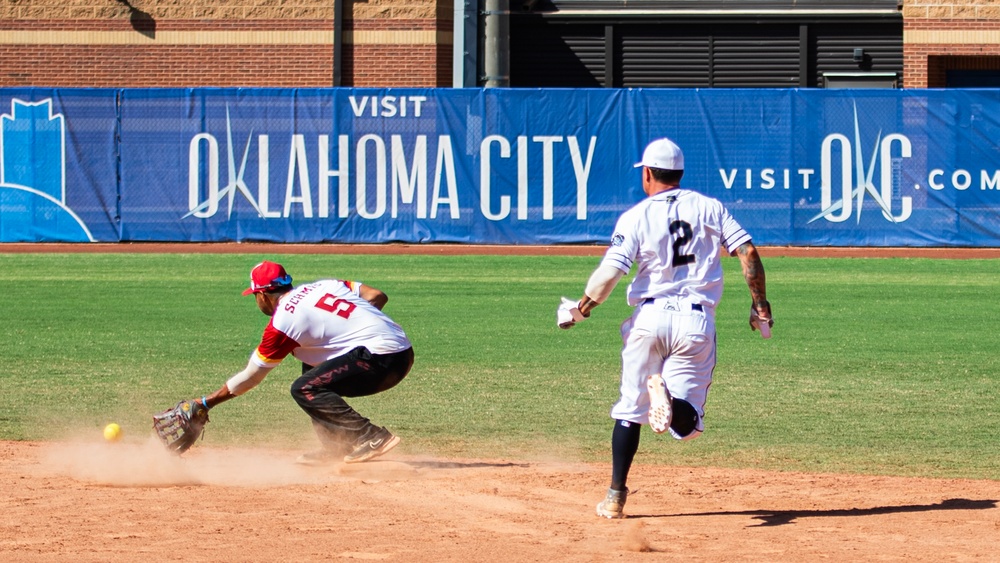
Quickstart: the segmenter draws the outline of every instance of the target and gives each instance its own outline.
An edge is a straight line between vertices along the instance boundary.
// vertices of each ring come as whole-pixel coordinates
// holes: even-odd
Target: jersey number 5
[[[681,266],[695,262],[695,256],[692,254],[686,254],[682,253],[683,247],[689,243],[693,237],[693,232],[689,223],[680,220],[676,220],[670,223],[669,228],[670,235],[674,235],[672,247],[673,249],[671,266],[676,267]]]
[[[343,318],[348,319],[357,306],[353,303],[343,299],[337,298],[332,294],[327,293],[316,303],[316,307],[329,312],[334,313]]]

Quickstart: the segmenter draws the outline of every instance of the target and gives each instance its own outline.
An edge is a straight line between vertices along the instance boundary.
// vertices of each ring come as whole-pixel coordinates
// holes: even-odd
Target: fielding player
[[[368,396],[390,389],[399,383],[411,369],[414,359],[411,344],[402,328],[381,311],[388,298],[382,291],[355,281],[328,279],[293,287],[291,277],[280,264],[265,261],[252,268],[250,286],[243,295],[254,294],[259,310],[271,318],[245,369],[231,377],[218,391],[199,401],[209,408],[246,392],[260,383],[289,353],[303,363],[303,374],[292,384],[291,395],[310,418],[324,448],[299,456],[298,463],[313,464],[342,460],[348,463],[361,462],[386,453],[401,441],[385,428],[373,424],[347,404],[343,397]]]
[[[745,231],[718,200],[680,187],[685,162],[681,149],[666,137],[649,143],[636,167],[642,167],[642,185],[647,198],[624,213],[618,220],[611,243],[602,260],[589,279],[582,298],[578,303],[564,298],[556,314],[560,328],[568,328],[589,316],[592,310],[607,299],[620,279],[636,265],[636,273],[627,290],[627,302],[636,309],[620,328],[623,341],[620,398],[612,408],[612,479],[606,498],[596,506],[598,516],[621,519],[628,492],[627,477],[639,445],[641,424],[649,424],[656,434],[668,431],[676,440],[692,440],[703,431],[704,408],[716,360],[715,310],[723,293],[723,280],[720,247],[739,258],[751,298],[750,327],[768,337],[773,323],[770,306],[766,298],[765,273],[758,252]]]

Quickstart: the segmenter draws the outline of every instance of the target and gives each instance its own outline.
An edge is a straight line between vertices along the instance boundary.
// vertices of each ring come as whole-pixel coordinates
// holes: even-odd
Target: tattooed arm
[[[759,317],[769,321],[769,325],[773,325],[773,322],[770,305],[766,297],[766,288],[764,268],[756,248],[752,242],[746,242],[737,248],[734,253],[740,260],[743,274],[751,295],[753,307]]]

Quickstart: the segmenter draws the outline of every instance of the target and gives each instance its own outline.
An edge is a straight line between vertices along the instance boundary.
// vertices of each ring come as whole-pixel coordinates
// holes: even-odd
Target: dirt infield
[[[597,518],[592,511],[608,485],[609,465],[538,459],[448,459],[391,452],[385,458],[364,464],[306,468],[292,463],[297,452],[198,447],[181,459],[168,456],[156,442],[139,439],[111,445],[98,438],[76,442],[0,442],[0,562],[183,561],[187,562],[342,561],[467,562],[691,561],[695,562],[932,561],[995,561],[1000,538],[1000,488],[996,481],[922,479],[666,467],[643,464],[641,451],[631,475],[627,519],[614,521]],[[444,245],[288,245],[230,244],[2,245],[0,252],[233,252],[272,254],[312,253],[549,254],[601,255],[603,247],[483,247]],[[817,249],[763,248],[762,255],[868,257],[999,258],[1000,249]]]
[[[108,444],[98,442],[64,443],[0,442],[0,561],[18,562],[184,561],[188,562],[359,561],[453,562],[610,561],[994,561],[1000,533],[997,482],[987,481],[936,480],[664,467],[638,463],[629,482],[634,491],[627,505],[628,518],[614,521],[597,518],[592,511],[607,485],[607,466],[578,463],[495,459],[441,459],[395,455],[363,464],[307,468],[293,464],[295,452],[196,448],[181,459],[171,458],[154,442]]]

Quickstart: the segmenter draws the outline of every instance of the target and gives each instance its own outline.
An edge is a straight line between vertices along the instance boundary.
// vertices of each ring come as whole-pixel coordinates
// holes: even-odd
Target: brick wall
[[[0,86],[85,87],[327,87],[333,85],[334,33],[334,0],[0,0]],[[345,0],[342,82],[344,86],[394,87],[451,86],[452,10],[451,0]]]
[[[904,22],[904,88],[944,87],[947,70],[1000,70],[1000,3],[993,0],[904,0],[903,10]]]
[[[267,86],[276,87],[325,87],[333,84],[334,0],[0,0],[0,86],[127,87]],[[452,0],[345,0],[342,82],[344,86],[399,87],[451,86]],[[993,70],[1000,67],[1000,0],[904,0],[904,88],[943,87],[948,69]]]

